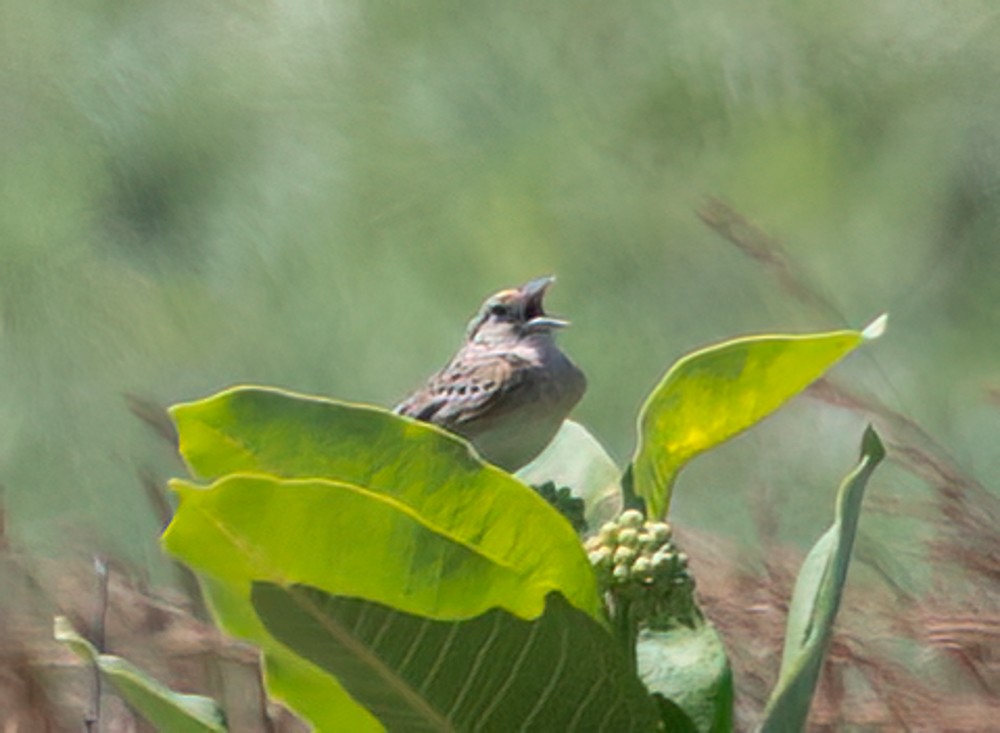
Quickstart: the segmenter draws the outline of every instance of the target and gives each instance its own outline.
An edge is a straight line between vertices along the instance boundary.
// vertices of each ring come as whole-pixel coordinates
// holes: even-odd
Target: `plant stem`
[[[612,615],[612,621],[615,635],[629,667],[633,672],[637,672],[637,661],[636,646],[638,635],[638,625],[634,612],[632,601],[626,597],[615,596]]]
[[[620,482],[623,504],[622,511],[630,509],[638,509],[645,517],[646,513],[645,501],[637,496],[634,490],[633,465],[630,463],[623,474]]]
[[[98,653],[104,653],[105,641],[106,617],[108,600],[108,564],[105,558],[95,554],[93,559],[97,582],[97,593],[95,613],[91,631]],[[93,664],[93,698],[91,707],[85,719],[85,727],[88,732],[99,730],[100,726],[102,687],[102,679],[98,664]]]

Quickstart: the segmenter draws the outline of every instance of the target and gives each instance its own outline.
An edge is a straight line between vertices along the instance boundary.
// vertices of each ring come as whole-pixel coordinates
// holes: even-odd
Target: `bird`
[[[518,288],[502,290],[487,298],[467,327],[465,340],[450,361],[421,387],[393,408],[395,413],[439,426],[470,441],[483,459],[511,473],[538,457],[587,390],[585,373],[556,345],[555,332],[569,325],[568,321],[545,314],[543,298],[556,278],[549,276],[534,279]]]

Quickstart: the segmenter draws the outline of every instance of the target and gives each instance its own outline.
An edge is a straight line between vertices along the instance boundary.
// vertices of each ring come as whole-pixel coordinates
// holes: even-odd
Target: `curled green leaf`
[[[741,338],[714,345],[685,356],[673,365],[643,405],[639,417],[639,440],[633,460],[632,478],[635,493],[646,502],[650,516],[664,516],[669,506],[673,485],[680,470],[695,456],[725,441],[763,419],[818,378],[834,364],[866,340],[876,338],[884,331],[885,319],[883,315],[862,331],[849,330],[803,335],[766,335]]]
[[[778,682],[767,704],[764,721],[760,728],[761,733],[780,733],[804,729],[811,702],[840,602],[847,574],[863,497],[868,480],[885,455],[885,449],[875,430],[869,425],[862,440],[860,462],[845,479],[838,491],[834,522],[815,544],[806,557],[799,572],[789,609],[782,663]]]

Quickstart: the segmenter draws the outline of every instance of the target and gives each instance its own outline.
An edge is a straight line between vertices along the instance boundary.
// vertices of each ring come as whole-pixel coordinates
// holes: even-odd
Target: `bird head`
[[[532,280],[519,288],[503,290],[493,295],[485,301],[477,314],[469,324],[467,333],[469,340],[482,340],[489,341],[507,338],[521,338],[534,334],[548,334],[555,330],[569,325],[568,321],[548,316],[544,311],[543,300],[548,287],[556,280],[552,275]]]

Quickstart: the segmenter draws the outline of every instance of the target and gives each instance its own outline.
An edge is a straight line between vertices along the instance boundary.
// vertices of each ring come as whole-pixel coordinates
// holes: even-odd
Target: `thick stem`
[[[635,616],[633,603],[630,599],[615,595],[613,604],[612,621],[615,635],[628,665],[633,672],[637,672],[637,658],[636,645],[638,637],[638,621]]]

